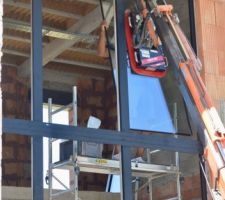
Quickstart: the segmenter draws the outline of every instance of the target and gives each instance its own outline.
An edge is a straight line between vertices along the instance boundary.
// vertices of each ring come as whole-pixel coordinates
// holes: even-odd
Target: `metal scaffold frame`
[[[49,200],[51,200],[55,197],[59,195],[61,195],[67,192],[73,192],[75,195],[75,200],[79,200],[78,193],[78,179],[79,169],[77,163],[78,147],[78,143],[77,141],[73,140],[73,148],[72,161],[73,168],[72,170],[74,171],[73,175],[73,179],[74,183],[73,188],[69,188],[62,183],[59,179],[55,177],[53,173],[53,169],[55,169],[58,164],[53,163],[52,159],[53,147],[53,143],[58,140],[54,138],[49,138],[48,141],[48,145],[49,149],[48,154],[49,152],[48,167],[48,176],[49,196]],[[73,126],[77,126],[77,89],[75,85],[73,88],[73,101],[71,104],[61,107],[60,108],[53,111],[52,106],[52,100],[50,97],[48,100],[48,122],[50,123],[54,122],[52,121],[53,115],[54,115],[64,110],[72,108],[73,118]],[[52,184],[54,178],[61,185],[65,188],[65,191],[61,191],[59,192],[53,193],[53,189]],[[66,165],[68,163],[61,163]]]
[[[120,170],[121,161],[116,160],[112,160],[101,158],[95,158],[84,156],[78,156],[78,146],[77,141],[73,140],[73,150],[69,160],[55,162],[54,164],[52,159],[53,155],[53,143],[58,140],[54,138],[49,138],[48,143],[49,147],[49,151],[48,168],[47,177],[49,189],[49,200],[52,200],[56,197],[64,194],[70,192],[74,194],[74,199],[79,200],[78,189],[78,176],[80,171],[83,172],[95,173],[104,174],[121,175],[121,168]],[[176,165],[161,165],[151,164],[150,158],[152,153],[157,153],[158,151],[151,152],[148,148],[147,155],[147,163],[129,162],[131,165],[131,173],[133,177],[136,177],[135,186],[135,200],[139,199],[138,198],[139,184],[139,178],[148,178],[148,183],[150,188],[152,188],[152,181],[161,177],[169,175],[174,175],[179,178],[180,174],[179,169],[176,162]],[[77,111],[77,88],[73,86],[73,103],[61,107],[53,111],[52,104],[52,100],[50,97],[48,100],[48,122],[53,124],[53,115],[65,110],[72,108],[73,118],[73,126],[77,126],[77,118],[78,120]],[[54,175],[53,170],[56,169],[65,169],[71,171],[74,183],[72,187],[68,188],[61,180]],[[53,180],[56,180],[59,184],[63,186],[65,190],[53,192]],[[152,200],[152,189],[150,189],[149,194],[149,200]],[[178,194],[181,194],[178,187]],[[178,200],[182,199],[178,195]]]
[[[31,120],[12,119],[6,118],[3,119],[3,132],[7,134],[15,133],[21,135],[31,136],[33,138],[32,143],[32,200],[43,200],[43,181],[42,177],[43,171],[43,140],[42,142],[43,137],[62,139],[66,139],[107,144],[115,144],[122,145],[121,152],[121,172],[123,176],[121,178],[122,194],[121,198],[124,200],[132,200],[131,193],[132,189],[131,180],[131,176],[130,147],[141,147],[153,149],[158,149],[172,151],[176,152],[177,151],[185,153],[197,154],[201,151],[201,147],[198,141],[192,139],[182,138],[176,138],[169,136],[162,137],[154,134],[147,136],[134,133],[129,133],[129,123],[127,89],[127,81],[126,67],[119,67],[119,76],[120,94],[121,122],[121,131],[116,131],[101,129],[98,130],[78,127],[52,124],[42,122],[43,89],[42,60],[42,0],[32,0],[32,9],[31,13],[32,21],[32,36],[31,55],[32,59],[31,68],[31,90],[32,94],[31,103],[32,116]],[[124,35],[124,23],[123,16],[125,9],[125,0],[116,0],[115,9],[116,7],[116,12],[117,36],[119,33],[121,37],[117,37],[117,63],[121,66],[126,66],[126,47]]]

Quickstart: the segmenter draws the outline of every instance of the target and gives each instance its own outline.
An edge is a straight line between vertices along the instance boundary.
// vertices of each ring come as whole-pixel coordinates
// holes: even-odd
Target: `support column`
[[[116,41],[117,63],[118,67],[119,85],[119,95],[120,117],[120,123],[121,131],[129,131],[130,126],[129,122],[129,118],[128,95],[128,91],[127,68],[127,52],[126,48],[125,27],[124,20],[125,4],[125,0],[115,0],[115,6],[116,28]],[[130,148],[125,146],[121,146],[121,200],[132,200],[132,192],[131,163],[131,157]]]
[[[43,102],[42,79],[42,0],[32,0],[31,23],[32,28],[31,39],[31,97],[31,120],[35,121],[42,122],[42,106]],[[43,138],[35,135],[32,139],[32,159],[31,157],[32,163],[32,196],[33,200],[43,200]]]

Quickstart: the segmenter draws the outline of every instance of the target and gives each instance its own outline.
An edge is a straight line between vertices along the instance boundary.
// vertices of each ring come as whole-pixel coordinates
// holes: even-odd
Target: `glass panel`
[[[174,129],[172,121],[165,99],[160,83],[159,78],[154,78],[138,75],[132,73],[130,68],[128,68],[128,81],[129,103],[130,125],[131,130],[132,129],[150,131],[155,131],[164,132],[175,133],[175,129]]]

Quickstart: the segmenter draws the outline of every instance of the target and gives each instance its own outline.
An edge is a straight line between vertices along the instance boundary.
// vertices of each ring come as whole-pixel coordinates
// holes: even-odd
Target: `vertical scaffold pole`
[[[148,183],[149,181],[148,188],[149,186],[148,191],[149,189],[148,193],[149,191],[149,200],[152,200],[153,196],[152,198],[152,178],[148,178]],[[151,153],[150,149],[147,149],[147,162],[150,163],[151,163]]]
[[[49,153],[48,162],[48,180],[49,196],[49,200],[52,200],[52,181],[53,177],[51,176],[53,176],[52,167],[52,138],[49,138],[48,141],[49,150],[48,155]],[[49,98],[48,101],[48,123],[52,123],[52,98]]]
[[[180,179],[180,174],[178,173],[176,178],[177,192],[178,200],[181,200],[182,199],[181,194]],[[176,132],[178,129],[178,120],[177,116],[178,118],[177,109],[177,104],[175,101],[174,106],[174,117],[173,115],[174,121],[174,125]],[[175,164],[179,172],[179,153],[177,152],[175,152]],[[175,138],[177,138],[177,135],[175,135]]]
[[[77,164],[78,148],[78,143],[77,141],[73,141],[73,154],[74,174],[73,172],[74,176],[74,188],[75,200],[78,200],[79,199],[78,194],[78,179],[79,169]],[[76,126],[77,126],[78,122],[77,117],[77,88],[75,85],[73,88],[73,111],[72,109],[73,113],[73,125]]]

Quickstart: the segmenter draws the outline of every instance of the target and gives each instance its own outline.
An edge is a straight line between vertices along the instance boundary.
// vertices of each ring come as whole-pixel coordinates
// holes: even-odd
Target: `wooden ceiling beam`
[[[81,18],[82,16],[80,15],[67,12],[59,10],[49,8],[45,7],[42,8],[44,9],[42,9],[44,13],[46,13],[59,16],[67,18],[75,19],[76,20]],[[13,0],[4,0],[4,5],[7,5],[16,7],[25,9],[30,10],[31,10],[31,6],[30,4],[17,1]]]

